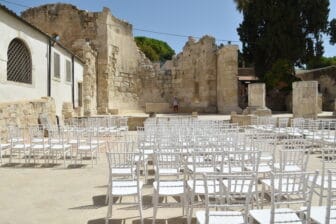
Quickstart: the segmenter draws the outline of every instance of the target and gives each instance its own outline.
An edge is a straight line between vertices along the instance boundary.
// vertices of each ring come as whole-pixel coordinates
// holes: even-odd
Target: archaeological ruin
[[[84,115],[105,114],[117,114],[123,111],[171,112],[171,102],[174,95],[178,98],[181,112],[229,113],[233,111],[242,112],[238,105],[238,87],[237,80],[238,66],[237,45],[217,46],[213,37],[205,36],[197,41],[190,37],[182,51],[171,60],[163,64],[153,63],[139,50],[134,40],[132,32],[132,25],[113,16],[108,8],[104,8],[102,12],[89,12],[68,4],[51,4],[29,9],[22,13],[22,17],[45,32],[51,35],[58,35],[61,42],[84,60],[85,64],[82,98],[84,111]]]

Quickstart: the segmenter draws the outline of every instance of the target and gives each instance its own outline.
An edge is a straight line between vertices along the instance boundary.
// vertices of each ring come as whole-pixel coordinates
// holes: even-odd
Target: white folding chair
[[[329,196],[325,193],[328,193],[328,189],[329,177],[327,171],[330,169],[335,170],[336,168],[336,149],[332,146],[326,146],[321,149],[322,151],[321,165],[322,164],[321,170],[321,174],[317,177],[315,193],[319,196],[319,203],[320,207],[323,203],[323,200]],[[336,190],[336,183],[333,183],[332,187]]]
[[[93,168],[94,160],[97,165],[98,152],[97,137],[92,131],[87,129],[86,131],[82,131],[78,130],[77,139],[78,137],[76,150],[75,163],[76,163],[78,159],[79,156],[82,164],[83,162],[83,157],[85,157],[90,156],[91,160],[91,164]]]
[[[139,207],[140,220],[141,224],[143,224],[142,207],[142,197],[141,190],[143,186],[143,182],[140,179],[140,173],[138,163],[135,162],[135,157],[140,155],[138,153],[130,152],[106,152],[109,168],[108,195],[107,193],[108,202],[108,206],[107,215],[105,220],[106,224],[108,224],[108,221],[112,216],[113,197],[120,197],[120,204],[123,196],[135,196],[136,198],[132,204],[137,204]],[[123,204],[127,204],[124,201]]]
[[[8,130],[9,138],[8,140],[10,144],[10,154],[9,163],[11,163],[14,155],[17,154],[21,162],[22,157],[20,156],[23,155],[26,164],[27,160],[27,156],[28,158],[30,154],[30,144],[26,143],[29,141],[26,137],[25,139],[25,132],[26,130],[17,126],[8,126]]]
[[[310,214],[310,218],[315,222],[313,223],[326,224],[331,224],[336,223],[336,204],[335,206],[336,200],[336,171],[334,170],[328,170],[327,173],[327,179],[328,181],[327,186],[327,190],[328,192],[326,198],[327,196],[327,201],[326,206],[312,206],[311,209]]]
[[[170,151],[166,150],[165,152],[154,152],[154,160],[155,180],[153,183],[154,192],[153,195],[153,224],[155,224],[158,208],[159,206],[168,205],[178,205],[182,206],[182,213],[184,216],[184,212],[186,200],[186,191],[185,182],[183,178],[183,174],[181,171],[181,153],[179,152]],[[168,197],[180,197],[180,203],[176,202],[168,202]],[[164,203],[159,203],[159,196],[164,197]]]
[[[310,215],[310,205],[311,207],[313,189],[318,173],[317,171],[315,172],[287,172],[271,173],[271,179],[262,180],[262,184],[267,185],[271,190],[271,209],[257,209],[249,211],[249,216],[254,220],[261,224],[289,223],[294,224],[309,223]],[[295,209],[301,206],[305,209]],[[313,178],[312,182],[308,181]]]
[[[49,160],[50,146],[47,138],[44,137],[45,131],[44,127],[40,125],[36,125],[38,126],[31,126],[29,127],[30,141],[30,145],[31,145],[30,149],[29,162],[32,156],[35,164],[36,162],[36,155],[39,159],[41,155],[41,157],[45,159],[44,160],[45,164],[48,158]]]
[[[253,188],[255,185],[255,174],[250,175],[234,174],[229,175],[217,174],[204,174],[203,177],[205,193],[205,211],[197,211],[196,214],[197,223],[202,224],[222,224],[226,223],[231,224],[248,224],[248,213],[251,203],[251,198],[254,193]]]
[[[187,155],[185,158],[184,172],[185,178],[187,181],[186,186],[188,189],[188,198],[189,200],[187,205],[188,211],[188,223],[191,224],[191,218],[193,214],[193,208],[201,205],[204,206],[204,201],[203,203],[200,197],[203,196],[205,192],[204,187],[204,182],[202,176],[205,173],[209,173],[214,174],[212,173],[218,172],[218,167],[220,164],[222,158],[218,159],[219,155],[214,152],[206,151],[202,151],[196,150],[191,153],[193,155],[189,156]]]
[[[66,132],[64,132],[62,127],[54,127],[49,129],[48,128],[49,140],[49,154],[52,159],[53,163],[54,163],[56,159],[56,164],[57,162],[59,157],[63,159],[63,164],[65,168],[66,165],[66,160],[67,156],[70,157],[71,153],[71,145],[67,142],[68,139],[66,135]]]

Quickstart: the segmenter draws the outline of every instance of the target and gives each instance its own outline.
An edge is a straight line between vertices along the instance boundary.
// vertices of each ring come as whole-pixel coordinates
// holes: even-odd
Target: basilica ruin
[[[82,88],[82,99],[83,107],[82,114],[86,115],[103,114],[116,114],[125,111],[169,112],[172,99],[175,95],[179,100],[181,112],[229,113],[233,111],[241,112],[238,106],[238,84],[237,80],[238,64],[237,45],[217,46],[213,37],[205,36],[197,41],[190,37],[181,53],[177,54],[173,59],[162,64],[158,63],[152,63],[138,48],[133,38],[132,25],[113,16],[108,8],[104,8],[102,12],[88,12],[67,4],[50,4],[26,10],[22,13],[22,17],[46,33],[60,37],[60,42],[84,60],[85,64]]]

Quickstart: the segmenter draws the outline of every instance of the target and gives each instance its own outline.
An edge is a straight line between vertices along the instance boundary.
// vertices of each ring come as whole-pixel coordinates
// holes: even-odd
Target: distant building
[[[64,102],[68,102],[72,103],[74,108],[82,106],[81,85],[83,81],[83,61],[66,48],[57,42],[57,38],[51,36],[43,32],[0,4],[0,98],[0,102],[6,102],[22,100],[29,100],[38,99],[45,96],[49,96],[54,98],[56,106],[56,114],[62,117],[62,106]]]

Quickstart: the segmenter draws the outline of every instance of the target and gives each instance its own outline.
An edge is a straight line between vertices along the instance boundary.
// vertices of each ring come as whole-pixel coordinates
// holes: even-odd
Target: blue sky
[[[231,40],[232,44],[236,44],[240,45],[236,29],[242,20],[242,16],[236,10],[233,0],[140,0],[67,0],[58,0],[58,2],[62,2],[71,3],[81,9],[85,9],[89,11],[101,11],[104,6],[110,8],[112,14],[119,18],[127,21],[133,25],[135,36],[147,36],[165,41],[179,54],[188,38],[184,36],[191,36],[200,37],[207,34],[216,38],[218,44],[223,43],[227,43],[227,40]],[[1,0],[0,3],[5,5],[9,8],[18,13],[26,9],[18,5],[31,6],[36,6],[44,4],[57,2],[57,0]],[[336,56],[336,45],[332,46],[329,43],[329,38],[325,37],[324,45],[325,47],[325,56]],[[336,18],[336,0],[330,0],[330,18]],[[182,35],[183,37],[153,33],[141,31],[139,29]],[[19,4],[17,5],[11,4],[8,2]]]

